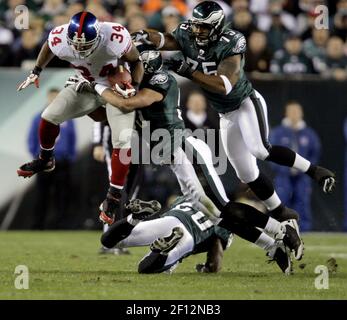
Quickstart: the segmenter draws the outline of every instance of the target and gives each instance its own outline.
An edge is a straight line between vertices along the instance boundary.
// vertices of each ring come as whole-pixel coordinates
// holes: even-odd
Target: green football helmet
[[[192,18],[188,21],[191,33],[199,47],[208,45],[210,41],[214,41],[218,40],[219,36],[222,32],[224,26],[225,18],[224,12],[219,4],[213,1],[204,1],[195,6],[192,13]]]
[[[143,63],[145,74],[149,75],[161,69],[163,65],[163,61],[161,55],[161,54],[154,46],[140,43],[135,43],[136,46],[140,54]]]

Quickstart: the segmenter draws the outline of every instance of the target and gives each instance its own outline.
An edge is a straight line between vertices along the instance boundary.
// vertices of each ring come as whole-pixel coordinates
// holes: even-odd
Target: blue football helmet
[[[97,19],[93,14],[89,12],[84,11],[76,14],[72,17],[69,23],[67,35],[67,39],[68,43],[74,51],[77,57],[83,59],[87,57],[92,54],[98,45],[100,40],[99,23]]]

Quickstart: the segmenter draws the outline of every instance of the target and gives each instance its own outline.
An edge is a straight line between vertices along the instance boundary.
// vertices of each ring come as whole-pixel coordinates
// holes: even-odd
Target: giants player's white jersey
[[[54,55],[63,60],[70,62],[72,66],[76,69],[81,76],[90,81],[94,81],[108,86],[107,73],[118,65],[118,61],[125,53],[129,52],[132,46],[132,41],[129,33],[121,24],[106,22],[100,22],[100,40],[99,44],[93,53],[84,59],[81,59],[76,56],[74,51],[67,41],[67,34],[68,24],[61,25],[53,29],[50,33],[48,39],[48,45]]]

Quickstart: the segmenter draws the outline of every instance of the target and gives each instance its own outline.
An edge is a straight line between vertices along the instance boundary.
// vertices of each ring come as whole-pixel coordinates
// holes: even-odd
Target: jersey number
[[[213,225],[213,223],[208,219],[207,218],[202,212],[199,211],[192,215],[191,216],[192,219],[202,232],[212,227]]]
[[[54,36],[51,42],[51,46],[55,46],[63,41],[59,38],[60,37]],[[64,28],[62,27],[63,28],[53,30],[53,31],[50,33],[54,35],[57,34],[61,34],[63,32]]]
[[[111,34],[111,36],[110,40],[113,41],[115,37],[117,39],[119,43],[122,43],[124,38],[122,34],[118,33],[120,32],[125,29],[124,28],[123,26],[114,26],[111,28],[117,32]]]
[[[202,65],[203,73],[207,75],[215,75],[217,74],[217,70],[216,63],[214,62],[202,62],[201,65]],[[190,66],[193,72],[197,68],[199,63],[189,57],[187,57],[186,60],[187,62]]]

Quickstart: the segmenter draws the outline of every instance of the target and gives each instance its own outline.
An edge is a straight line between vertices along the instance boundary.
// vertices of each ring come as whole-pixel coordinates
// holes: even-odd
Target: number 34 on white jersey
[[[125,27],[117,23],[101,22],[100,25],[100,40],[99,44],[93,53],[84,59],[80,59],[75,55],[73,50],[67,41],[67,34],[68,24],[61,25],[53,29],[48,36],[48,45],[54,55],[63,60],[70,62],[73,67],[86,79],[90,81],[96,81],[100,83],[108,84],[106,77],[109,71],[116,67],[118,65],[118,61],[125,53],[129,52],[132,46],[131,36]]]

